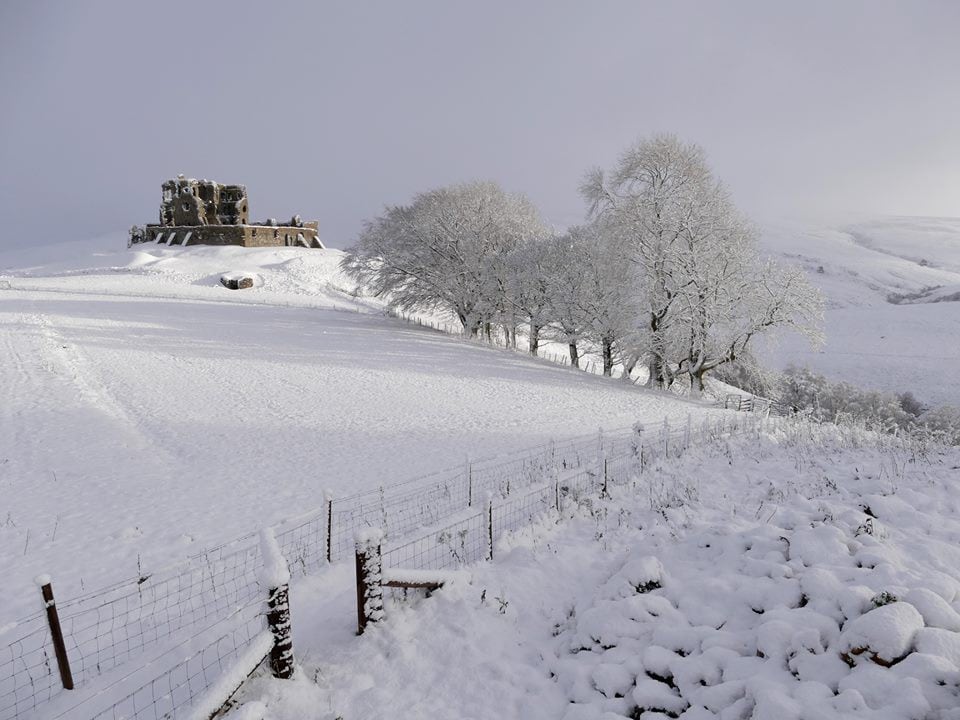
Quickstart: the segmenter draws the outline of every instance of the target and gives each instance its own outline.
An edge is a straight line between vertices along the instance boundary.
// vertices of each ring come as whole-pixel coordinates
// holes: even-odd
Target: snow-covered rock
[[[914,640],[919,630],[923,628],[923,616],[911,605],[904,602],[895,602],[872,610],[851,621],[844,629],[839,639],[838,650],[851,662],[858,656],[863,655],[885,665],[890,665],[905,656],[912,648]]]

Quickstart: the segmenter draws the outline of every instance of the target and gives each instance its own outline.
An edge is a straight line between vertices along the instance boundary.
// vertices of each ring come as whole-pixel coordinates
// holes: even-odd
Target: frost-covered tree
[[[528,326],[529,353],[533,355],[538,355],[541,333],[551,320],[551,286],[550,279],[558,259],[551,251],[551,246],[544,237],[530,236],[520,241],[508,256],[509,280],[507,284],[506,303],[515,310],[514,316],[522,317]]]
[[[528,239],[545,235],[546,231],[536,210],[525,196],[506,192],[494,182],[472,182],[428,191],[415,196],[410,205],[387,207],[381,215],[366,224],[356,244],[342,260],[344,271],[366,285],[376,295],[386,297],[391,305],[406,310],[439,310],[451,313],[459,319],[467,335],[476,336],[484,322],[490,322],[503,303],[490,276],[490,270],[498,256],[509,253]]]
[[[713,177],[702,149],[666,134],[640,141],[624,152],[611,172],[593,170],[580,187],[592,214],[616,235],[625,261],[633,266],[634,303],[641,318],[634,335],[638,343],[626,361],[627,371],[642,353],[649,365],[649,384],[667,388],[679,375],[689,375],[692,392],[702,391],[704,377],[711,369],[738,359],[757,335],[788,326],[817,340],[821,305],[818,293],[810,287],[802,272],[760,260],[753,229],[735,208],[722,184]]]
[[[570,234],[580,248],[580,267],[583,285],[583,318],[585,325],[583,336],[593,342],[599,350],[605,377],[611,375],[615,361],[619,359],[629,366],[629,356],[637,346],[638,311],[635,299],[638,292],[636,274],[632,265],[624,260],[624,249],[618,236],[604,221],[598,220],[584,226],[572,228]]]
[[[567,344],[572,367],[580,367],[580,344],[587,335],[590,325],[590,317],[588,311],[588,278],[585,269],[592,258],[581,228],[572,228],[566,233],[552,236],[545,244],[549,257],[547,280],[549,303],[549,315],[552,322],[551,329],[556,338]]]

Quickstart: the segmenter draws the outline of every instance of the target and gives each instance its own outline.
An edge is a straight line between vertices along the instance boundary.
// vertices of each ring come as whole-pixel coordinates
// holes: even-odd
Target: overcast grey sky
[[[730,186],[739,205],[756,217],[846,211],[891,214],[960,215],[960,2],[492,2],[178,2],[0,0],[0,248],[52,236],[84,238],[156,220],[162,180],[179,174],[247,184],[253,218],[301,216],[320,221],[322,236],[336,247],[349,246],[364,220],[388,203],[405,202],[417,191],[456,181],[485,177],[529,194],[548,220],[561,226],[580,220],[583,207],[575,189],[585,169],[611,163],[622,148],[641,135],[667,130],[704,146],[718,175]]]

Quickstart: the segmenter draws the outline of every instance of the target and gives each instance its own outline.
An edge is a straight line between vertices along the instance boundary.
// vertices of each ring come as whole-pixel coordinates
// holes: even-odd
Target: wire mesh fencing
[[[86,717],[95,720],[161,720],[193,716],[196,701],[226,677],[233,674],[242,657],[254,655],[253,668],[260,664],[269,652],[274,639],[266,627],[262,600],[258,598],[234,610],[200,632],[179,643],[157,658],[151,658],[150,667],[165,668],[157,675],[155,670],[144,679],[142,669],[138,668],[114,680],[95,695],[84,698],[81,702],[65,707],[51,719]],[[243,676],[236,679],[237,686],[250,670],[243,670]]]
[[[485,500],[478,508],[461,511],[461,517],[454,522],[430,528],[416,538],[391,543],[387,535],[382,557],[384,567],[412,570],[447,570],[493,557],[495,545],[505,534],[531,525],[551,512],[560,514],[569,503],[591,502],[605,493],[610,485],[624,485],[650,471],[657,461],[679,458],[691,446],[721,437],[725,434],[742,431],[746,425],[723,418],[713,422],[706,420],[695,427],[690,420],[679,426],[664,424],[649,429],[637,426],[628,433],[598,434],[589,438],[574,439],[561,445],[552,444],[542,451],[527,458],[519,458],[475,472],[472,477],[475,487],[486,491]]]
[[[330,498],[320,508],[274,526],[276,540],[293,573],[307,574],[353,554],[355,533],[365,527],[384,529],[387,566],[429,570],[445,570],[490,557],[494,541],[583,495],[592,497],[610,484],[623,484],[640,475],[658,459],[680,456],[692,443],[759,427],[763,417],[730,415],[695,426],[691,423],[642,425],[546,443],[505,456],[476,460],[427,476],[343,498]],[[78,688],[166,648],[178,648],[184,639],[261,599],[257,573],[262,560],[254,532],[192,556],[187,563],[58,603],[69,662]],[[32,715],[65,692],[58,676],[47,620],[41,612],[18,623],[1,638],[7,646],[0,650],[0,720]],[[173,669],[125,696],[123,708],[115,708],[113,717],[171,717],[221,665],[240,650],[242,632],[234,628],[184,661],[182,670]],[[255,636],[248,628],[244,642]]]

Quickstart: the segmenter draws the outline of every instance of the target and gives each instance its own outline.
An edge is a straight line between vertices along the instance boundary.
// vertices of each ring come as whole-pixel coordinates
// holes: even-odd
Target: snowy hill
[[[192,637],[181,607],[142,610],[157,586],[195,571],[157,571],[208,547],[321,506],[327,491],[339,498],[436,471],[566,437],[629,426],[728,418],[733,414],[386,318],[379,303],[358,297],[337,268],[340,252],[292,249],[122,247],[122,237],[0,255],[0,379],[8,411],[0,416],[0,544],[11,551],[0,556],[0,668],[18,668],[21,692],[34,699],[34,669],[16,661],[25,646],[15,622],[37,609],[33,575],[51,573],[60,599],[70,599],[115,580],[143,579],[118,589],[123,642],[151,633],[151,639],[106,668],[86,668],[79,693],[55,696],[48,709],[73,718],[73,707],[106,706],[161,674],[188,667],[192,640],[208,642],[216,624]],[[515,532],[504,528],[491,563],[475,564],[428,601],[399,598],[388,605],[387,622],[356,639],[353,565],[326,562],[291,585],[296,680],[272,680],[260,673],[242,689],[232,719],[407,717],[684,718],[841,718],[950,718],[960,695],[960,560],[955,557],[957,454],[787,423],[738,436],[720,435],[676,460],[631,465],[610,498],[556,493],[533,525],[522,511]],[[951,274],[939,255],[911,274],[857,253],[892,257],[853,239],[831,254],[835,236],[818,234],[809,262],[828,262],[839,301],[831,313],[876,311],[927,313],[954,303],[890,304],[887,290],[922,291],[929,269]],[[218,282],[224,273],[244,273],[256,281],[250,290],[229,291]],[[431,529],[419,553],[446,552],[442,531]],[[97,628],[117,619],[91,600]],[[191,602],[232,591],[190,588]],[[222,678],[217,653],[201,689]],[[599,468],[577,466],[567,472],[598,478]],[[233,557],[252,561],[242,544]],[[213,614],[227,626],[234,616]]]
[[[804,365],[835,380],[845,380],[864,387],[892,392],[911,391],[927,404],[960,404],[960,384],[955,381],[960,355],[960,229],[960,218],[887,218],[817,228],[800,224],[763,226],[761,240],[766,251],[802,264],[827,300],[826,326],[827,344],[819,351],[812,351],[799,338],[787,337],[767,354],[778,366]]]
[[[383,317],[377,303],[352,300],[337,269],[341,252],[289,249],[124,247],[122,237],[7,254],[0,259],[0,380],[7,410],[0,420],[0,545],[17,551],[0,555],[0,626],[35,606],[31,577],[43,571],[53,575],[67,598],[86,588],[149,570],[278,520],[321,505],[325,488],[340,496],[464,463],[466,456],[485,457],[563,437],[704,412],[704,406],[487,347]],[[255,288],[233,292],[219,285],[220,274],[238,270],[256,277]]]

